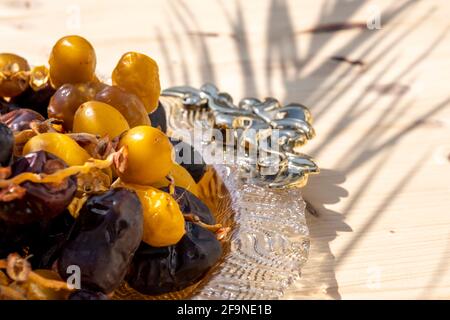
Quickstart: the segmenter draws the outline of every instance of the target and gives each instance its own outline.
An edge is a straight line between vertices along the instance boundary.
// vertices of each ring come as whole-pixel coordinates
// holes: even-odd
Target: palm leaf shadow
[[[303,269],[304,277],[297,287],[297,296],[315,294],[325,289],[324,297],[340,298],[339,287],[335,274],[336,267],[346,259],[361,239],[361,234],[369,231],[396,197],[399,192],[405,188],[414,176],[420,162],[411,165],[411,170],[397,179],[383,203],[369,216],[359,232],[339,256],[334,257],[329,245],[336,237],[338,232],[352,232],[351,228],[345,223],[345,218],[362,198],[379,174],[379,166],[390,158],[389,151],[394,151],[397,143],[414,130],[425,120],[441,111],[450,104],[448,97],[416,117],[404,129],[394,133],[384,131],[383,127],[390,126],[411,108],[412,102],[406,91],[390,96],[389,114],[380,115],[365,131],[360,133],[354,143],[344,146],[337,156],[342,164],[332,170],[324,168],[321,175],[313,178],[304,190],[304,197],[317,213],[318,217],[309,216],[308,220],[312,242],[310,260]],[[355,72],[353,64],[342,68],[341,64],[331,61],[326,61],[307,73],[303,72],[313,57],[323,50],[327,44],[340,34],[335,32],[312,34],[309,44],[300,42],[299,32],[295,30],[286,0],[271,0],[267,17],[265,76],[265,96],[274,94],[271,79],[273,75],[273,66],[279,66],[286,93],[282,100],[308,102],[317,122],[334,111],[340,99],[352,90],[352,85],[364,72]],[[393,37],[387,36],[380,39],[374,31],[360,30],[358,34],[335,49],[333,55],[340,56],[359,51],[358,60],[365,61],[370,58],[370,67],[383,66],[378,73],[373,75],[369,87],[375,87],[386,82],[395,83],[410,82],[414,77],[414,71],[442,42],[447,35],[448,27],[429,43],[412,63],[390,78],[386,78],[386,70],[396,63],[398,56],[392,56],[391,51],[400,44],[402,39],[414,33],[417,28],[431,18],[434,8],[429,8],[416,25]],[[171,0],[168,15],[169,24],[178,24],[184,31],[181,36],[171,27],[175,39],[184,82],[189,85],[188,63],[182,54],[183,50],[194,50],[202,82],[213,82],[217,80],[208,42],[204,34],[219,34],[208,30],[202,30],[195,12],[182,0]],[[231,14],[220,0],[218,4],[230,27],[235,50],[238,55],[245,96],[260,96],[251,57],[248,25],[240,1],[234,3],[235,11]],[[316,157],[323,153],[340,137],[347,126],[359,120],[383,98],[383,94],[373,97],[369,90],[363,91],[350,102],[342,106],[346,110],[338,118],[321,144],[312,149],[311,154]],[[332,23],[348,23],[355,12],[363,6],[363,1],[338,0],[333,2],[324,1],[316,26]],[[336,203],[349,194],[342,186],[350,174],[369,161],[376,161],[373,169],[367,172],[357,191],[351,197],[340,213],[329,209],[326,205]],[[421,1],[405,0],[392,5],[383,12],[383,28],[388,28],[390,23],[407,15]],[[167,66],[172,65],[172,53],[164,46],[163,39],[159,37],[160,47]],[[168,70],[170,81],[175,81],[174,70]],[[299,52],[304,48],[309,48],[304,53],[301,59]],[[184,43],[181,38],[189,39],[189,44]],[[347,81],[344,86],[339,86],[343,79]],[[326,82],[326,86],[321,86],[321,81]]]

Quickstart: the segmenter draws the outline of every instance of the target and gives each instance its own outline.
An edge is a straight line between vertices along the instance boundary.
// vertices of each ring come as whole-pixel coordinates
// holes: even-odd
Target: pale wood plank
[[[89,38],[97,49],[100,73],[107,76],[121,54],[132,49],[151,54],[160,64],[163,87],[186,83],[197,85],[210,80],[237,98],[247,95],[274,95],[285,101],[300,101],[310,106],[316,118],[317,137],[304,151],[316,157],[324,171],[320,176],[312,178],[304,196],[319,211],[319,218],[309,217],[311,233],[311,254],[301,279],[287,297],[292,298],[450,298],[450,162],[446,159],[450,151],[450,117],[448,79],[450,48],[448,25],[450,6],[443,1],[307,1],[189,1],[79,1],[79,7],[72,7],[73,1],[29,1],[5,1],[0,2],[0,38],[3,51],[19,52],[35,64],[44,62],[53,43],[58,37],[70,33],[79,33]],[[383,28],[377,31],[355,29],[333,33],[312,34],[303,32],[319,23],[364,22],[372,11],[381,8]],[[366,62],[366,69],[329,59],[337,55]],[[78,9],[80,13],[80,28],[68,23]]]

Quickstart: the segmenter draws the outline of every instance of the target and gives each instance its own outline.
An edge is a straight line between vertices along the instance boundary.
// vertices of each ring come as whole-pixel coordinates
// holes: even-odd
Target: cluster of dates
[[[178,163],[185,152],[196,153],[190,145],[170,138],[166,134],[165,112],[159,102],[160,87],[157,64],[148,56],[134,52],[124,53],[112,73],[112,86],[102,82],[95,76],[96,56],[93,47],[86,39],[78,36],[68,36],[59,40],[52,49],[48,68],[43,66],[31,68],[26,60],[14,54],[0,54],[0,269],[6,269],[6,274],[0,270],[0,296],[32,298],[106,299],[125,281],[140,293],[154,295],[181,290],[199,281],[221,256],[222,248],[220,241],[225,229],[216,222],[209,208],[202,202],[198,185],[205,171],[205,164]],[[73,275],[73,270],[79,270],[81,288],[72,288],[63,281]]]

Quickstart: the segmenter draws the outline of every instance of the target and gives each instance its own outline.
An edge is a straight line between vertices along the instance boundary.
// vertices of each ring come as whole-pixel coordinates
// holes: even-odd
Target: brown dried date
[[[11,162],[13,153],[14,145],[14,137],[12,132],[8,127],[8,126],[0,122],[0,167],[8,166]]]
[[[175,245],[156,248],[142,242],[139,248],[136,252],[127,277],[127,281],[131,287],[143,294],[155,295],[175,291],[181,290],[197,282],[204,276],[206,272],[216,264],[222,253],[222,248],[220,243],[216,238],[215,234],[193,223],[186,222],[186,233],[180,241]]]
[[[81,269],[81,288],[106,293],[110,293],[120,285],[124,278],[134,253],[138,247],[143,235],[143,223],[142,206],[136,194],[132,191],[122,188],[117,188],[98,195],[90,197],[81,210],[70,236],[69,240],[63,250],[58,262],[59,275],[63,278],[69,278],[68,267],[74,265]]]
[[[12,224],[29,223],[35,221],[49,220],[54,217],[62,213],[72,200],[75,194],[77,188],[76,177],[72,176],[58,184],[36,183],[28,181],[22,183],[20,187],[24,188],[26,192],[22,198],[9,201],[0,201],[0,219]],[[67,166],[63,161],[52,154],[44,151],[39,151],[27,154],[14,162],[11,167],[11,178],[23,172],[41,173],[52,173]]]
[[[0,116],[0,122],[5,124],[14,132],[19,132],[24,130],[31,129],[30,124],[33,121],[45,121],[45,119],[42,115],[35,111],[30,109],[22,108],[24,109],[17,109]]]

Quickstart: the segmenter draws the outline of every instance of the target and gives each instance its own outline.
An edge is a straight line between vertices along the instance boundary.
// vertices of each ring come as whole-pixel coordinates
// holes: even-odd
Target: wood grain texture
[[[450,95],[448,81],[450,66],[449,4],[439,0],[416,1],[278,0],[226,1],[195,0],[143,1],[75,1],[46,1],[0,0],[0,50],[22,54],[34,64],[45,62],[52,45],[61,35],[77,33],[88,37],[97,49],[99,73],[108,75],[122,53],[133,50],[145,52],[159,61],[162,86],[188,84],[197,86],[209,80],[238,99],[244,96],[276,96],[284,102],[294,101],[306,104],[314,113],[317,136],[304,151],[315,157],[323,170],[322,174],[312,178],[304,193],[306,198],[318,213],[318,217],[308,217],[312,244],[310,258],[296,287],[288,293],[287,298],[404,298],[450,298]],[[375,30],[359,27],[377,12],[381,13],[381,30]],[[342,23],[357,25],[332,32],[330,25]]]

